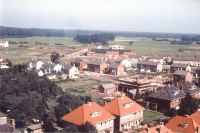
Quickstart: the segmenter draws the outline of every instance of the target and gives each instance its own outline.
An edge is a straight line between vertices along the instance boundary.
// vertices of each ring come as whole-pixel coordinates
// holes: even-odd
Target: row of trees
[[[183,41],[200,41],[200,35],[196,35],[192,36],[182,36],[181,39]]]

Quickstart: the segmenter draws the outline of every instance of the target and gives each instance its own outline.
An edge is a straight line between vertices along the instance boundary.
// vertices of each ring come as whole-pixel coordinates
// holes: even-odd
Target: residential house
[[[185,93],[180,90],[174,86],[167,85],[169,86],[166,86],[162,88],[157,90],[153,93],[149,95],[149,102],[153,103],[152,104],[152,105],[148,107],[150,108],[148,109],[158,111],[167,110],[171,110],[169,109],[174,108],[178,110],[179,108],[179,104],[181,100],[181,99],[185,97]]]
[[[130,55],[136,55],[136,52],[124,52],[124,55],[122,56],[127,57]]]
[[[0,69],[9,68],[8,63],[7,61],[0,57]]]
[[[61,71],[62,66],[58,64],[55,64],[51,62],[47,62],[42,65],[42,69],[46,70],[45,71],[45,72],[50,73],[57,72]]]
[[[186,58],[191,58],[190,54],[177,54],[177,57]]]
[[[74,60],[71,60],[71,65],[76,65],[74,66],[80,70],[88,69],[87,68],[87,63],[85,61],[76,59],[72,59]]]
[[[195,57],[196,58],[200,58],[200,55],[195,54],[194,58]]]
[[[105,73],[105,68],[107,67],[107,63],[105,61],[99,60],[92,60],[88,62],[88,71],[96,72],[99,73],[103,73],[101,74]]]
[[[185,94],[189,93],[193,96],[198,99],[200,99],[200,88],[198,87],[194,84],[190,82],[186,81],[187,82],[180,82],[177,87],[179,89],[185,93]]]
[[[185,117],[177,115],[165,125],[167,128],[172,129],[170,130],[176,133],[199,133],[200,131],[199,125],[200,126],[194,119],[188,118],[188,116]]]
[[[126,57],[120,57],[120,60],[122,61],[117,61],[118,63],[122,62],[120,63],[126,68],[127,67],[131,67],[132,61],[130,58]]]
[[[119,57],[119,52],[117,51],[107,51],[106,55],[107,53],[106,57],[109,59],[117,60]]]
[[[144,60],[148,60],[146,59],[150,56],[154,56],[154,53],[141,53],[141,55],[143,59]]]
[[[120,45],[112,45],[114,46],[109,46],[109,50],[110,49],[123,50],[124,50],[124,46]]]
[[[186,64],[193,66],[199,66],[200,64],[200,58],[192,58],[186,57],[188,58],[178,57],[173,57],[173,63]]]
[[[175,132],[171,131],[172,130],[163,125],[163,122],[160,122],[161,124],[151,128],[146,128],[145,131],[141,132],[142,133],[173,133]]]
[[[72,125],[76,125],[79,127],[83,124],[87,123],[85,122],[87,121],[91,123],[91,124],[95,126],[98,132],[99,133],[103,133],[106,131],[113,133],[114,129],[113,127],[114,123],[115,116],[114,116],[111,114],[105,109],[97,104],[98,103],[92,102],[88,102],[88,103],[81,106],[61,118],[63,122],[63,127],[69,126]]]
[[[70,79],[79,78],[79,72],[77,68],[76,69],[75,65],[71,66],[73,65],[69,65],[65,64],[62,68],[62,70],[65,74],[69,76]]]
[[[105,68],[105,73],[107,74],[119,76],[123,76],[124,74],[124,66],[122,64],[118,63],[113,63],[109,65]]]
[[[43,75],[45,76],[43,77],[45,77],[51,80],[56,79],[57,79],[57,74],[55,73],[47,73]]]
[[[13,119],[12,118],[10,122],[7,121],[7,117],[0,117],[0,133],[12,133],[10,132],[15,133],[20,133],[15,127],[15,120]]]
[[[163,64],[164,61],[162,56],[149,56],[148,59],[148,61],[155,62],[159,62],[157,63]]]
[[[92,42],[90,46],[89,45],[88,50],[95,49],[101,49],[102,48],[102,44],[99,42],[94,43]]]
[[[190,44],[192,45],[196,45],[198,44],[194,41],[194,42]]]
[[[172,57],[173,57],[172,53],[170,54],[165,53],[161,53],[158,55],[164,58],[164,61],[168,62],[172,62]]]
[[[92,50],[88,50],[87,55],[88,56],[95,56],[102,57],[107,55],[107,51],[119,52],[119,56],[123,56],[124,54],[124,52],[131,52],[131,50],[123,50],[109,49],[90,49]]]
[[[177,69],[178,70],[191,71],[191,67],[190,66],[185,64],[174,63],[170,65],[170,73],[174,73]]]
[[[115,92],[117,90],[117,86],[112,83],[108,84],[101,84],[99,87],[99,91],[102,93],[108,93]]]
[[[35,70],[37,70],[41,69],[43,64],[45,64],[41,61],[36,60],[38,59],[34,59],[30,60],[27,64],[28,68],[31,69],[35,68]]]
[[[200,125],[200,111],[198,111],[194,113],[189,116],[188,118],[195,120],[198,125]]]
[[[5,47],[9,47],[9,43],[6,41],[0,41],[0,45],[2,48]]]
[[[123,131],[126,129],[133,128],[131,127],[136,126],[140,124],[143,120],[143,112],[144,108],[138,104],[137,103],[126,96],[120,98],[118,98],[109,103],[102,107],[106,110],[115,116],[117,118],[114,121],[114,127],[116,130]]]
[[[172,39],[174,38],[170,39],[170,41],[181,41],[181,39]]]
[[[137,63],[137,67],[139,71],[144,72],[162,72],[162,65],[161,64],[157,62],[144,61],[140,61]]]
[[[138,63],[138,61],[142,60],[142,56],[138,55],[130,55],[128,56],[131,60],[132,58],[132,63]]]
[[[178,70],[176,70],[173,74],[174,80],[174,84],[178,84],[180,82],[186,82],[187,81],[192,82],[193,75],[188,71]]]

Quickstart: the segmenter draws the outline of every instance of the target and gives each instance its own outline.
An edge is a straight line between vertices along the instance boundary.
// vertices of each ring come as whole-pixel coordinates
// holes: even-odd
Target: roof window
[[[193,90],[197,88],[195,86],[191,86],[190,89]]]
[[[123,104],[125,108],[127,108],[133,106],[133,103],[127,103]]]
[[[91,117],[95,117],[101,115],[102,113],[102,111],[98,111],[90,113]]]
[[[180,126],[184,128],[187,128],[188,124],[186,123],[180,123]]]

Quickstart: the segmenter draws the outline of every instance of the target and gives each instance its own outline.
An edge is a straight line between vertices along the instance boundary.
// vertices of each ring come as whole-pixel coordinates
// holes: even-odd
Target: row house
[[[172,58],[173,56],[171,52],[171,54],[163,53],[159,53],[159,56],[163,57],[164,61],[168,62],[172,62]]]
[[[42,65],[42,69],[43,69],[48,73],[52,73],[61,71],[62,66],[61,65],[50,62],[47,62]]]
[[[8,41],[0,41],[0,47],[4,48],[5,47],[9,47],[9,45]]]
[[[76,65],[74,66],[80,70],[88,69],[87,68],[87,63],[85,61],[76,59],[72,59],[74,60],[71,60],[71,65],[73,66]]]
[[[192,72],[180,70],[176,70],[173,74],[174,80],[174,84],[176,84],[176,85],[180,82],[184,82],[189,81],[187,82],[192,82],[193,76],[191,73]]]
[[[121,60],[116,62],[120,63],[125,67],[131,67],[132,61],[130,58],[126,57],[120,57],[119,59]]]
[[[107,74],[119,76],[123,76],[124,74],[124,66],[122,64],[118,63],[113,63],[109,65],[105,68],[105,74]]]
[[[43,64],[45,64],[41,61],[36,60],[38,59],[34,59],[30,60],[27,64],[28,68],[31,69],[35,68],[35,70],[40,70],[41,69]]]
[[[162,65],[161,64],[157,62],[144,61],[140,61],[137,63],[137,67],[140,72],[162,72]]]
[[[92,60],[88,62],[88,71],[96,72],[99,73],[103,73],[101,74],[105,73],[105,68],[107,67],[107,63],[105,61],[99,60]]]
[[[190,57],[186,58],[181,57],[183,58],[179,57],[173,57],[173,63],[186,64],[193,66],[199,66],[200,64],[200,58],[188,58]]]
[[[174,132],[170,130],[172,129],[170,129],[165,126],[164,126],[163,122],[160,122],[160,124],[154,127],[150,128],[146,128],[145,131],[141,132],[142,133],[174,133]]]
[[[164,61],[162,56],[149,56],[147,60],[153,62],[157,62],[161,64],[163,64]]]
[[[186,58],[191,58],[190,54],[177,54],[177,57]]]
[[[108,93],[115,92],[117,90],[117,86],[115,84],[109,83],[111,84],[101,84],[99,87],[99,92],[104,93]]]
[[[143,59],[144,60],[148,60],[146,59],[150,56],[154,56],[154,53],[141,53],[141,55]]]
[[[94,43],[92,42],[90,46],[88,48],[89,52],[91,49],[101,49],[102,48],[102,44],[99,42]]]
[[[81,125],[87,123],[85,122],[89,122],[96,127],[98,133],[105,133],[107,130],[109,133],[113,133],[114,131],[113,124],[114,126],[114,120],[116,117],[110,113],[104,108],[98,105],[97,103],[93,102],[89,102],[86,104],[84,104],[61,118],[63,122],[63,126],[64,128],[71,125],[75,125],[79,128]]]
[[[7,61],[0,57],[0,69],[9,68],[8,63]]]
[[[67,75],[69,75],[67,76],[71,79],[79,78],[79,73],[78,68],[75,67],[75,65],[71,66],[73,65],[69,65],[66,64],[62,67],[62,71]]]
[[[117,51],[107,51],[106,55],[107,53],[106,57],[109,59],[117,60],[119,57],[119,52]]]
[[[124,55],[122,56],[127,57],[131,55],[136,55],[136,52],[124,52]]]
[[[119,56],[125,55],[124,54],[124,52],[131,52],[131,50],[122,50],[108,49],[90,49],[92,50],[88,50],[87,55],[88,56],[99,56],[100,57],[107,56],[107,51],[119,52]]]
[[[195,54],[197,55],[193,56],[196,58],[200,58],[200,55]]]
[[[174,73],[176,70],[180,70],[189,71],[191,72],[191,67],[190,66],[185,64],[174,63],[170,65],[170,73]]]
[[[109,50],[110,49],[123,50],[124,50],[124,46],[120,45],[112,45],[114,46],[109,46]]]
[[[170,110],[171,108],[175,108],[177,111],[179,108],[179,103],[180,103],[182,98],[185,97],[185,93],[174,86],[173,86],[167,85],[169,86],[166,86],[160,89],[156,90],[157,91],[149,95],[149,102],[151,102],[151,106],[149,106],[149,109],[152,110],[159,111],[166,110]]]
[[[139,63],[137,62],[142,60],[142,56],[140,55],[130,55],[128,56],[132,61],[132,63]]]
[[[144,108],[138,104],[136,102],[125,96],[124,97],[118,98],[109,103],[102,107],[117,118],[114,121],[114,127],[116,130],[123,131],[126,129],[129,129],[140,124],[143,120],[143,114]]]
[[[200,99],[200,88],[198,87],[194,84],[190,82],[186,81],[187,82],[180,82],[177,87],[179,89],[185,93],[185,94],[188,93],[195,97],[195,98]]]

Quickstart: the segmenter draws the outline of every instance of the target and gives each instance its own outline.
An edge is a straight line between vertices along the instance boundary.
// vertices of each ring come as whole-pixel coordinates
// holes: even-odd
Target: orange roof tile
[[[198,111],[194,113],[188,117],[188,118],[192,119],[196,121],[199,126],[200,124],[200,111]]]
[[[144,133],[159,133],[157,132],[161,129],[162,132],[160,133],[174,133],[174,132],[167,128],[167,127],[159,125],[156,126],[148,129],[148,132],[146,131],[141,132]]]
[[[176,116],[169,122],[165,125],[166,127],[170,129],[174,132],[179,131],[179,132],[190,133],[196,133],[196,129],[198,125],[196,121],[192,119],[186,117],[180,116],[176,115],[178,116]],[[183,127],[182,128],[181,123],[183,123],[187,124],[187,127]],[[200,130],[199,131],[200,133]]]
[[[111,51],[107,51],[107,54],[113,54],[118,55],[119,53],[120,52]]]
[[[124,55],[136,55],[136,52],[124,52]]]
[[[6,43],[6,41],[0,41],[0,43]]]
[[[90,104],[85,104],[72,111],[72,112],[66,115],[61,118],[62,120],[67,121],[71,123],[73,123],[77,125],[81,125],[83,122],[83,124],[87,121],[88,121],[92,124],[93,124],[103,121],[111,119],[113,119],[116,117],[114,116],[107,111],[96,103],[94,102],[93,102],[89,105]],[[97,111],[103,111],[101,112],[102,114],[100,115],[95,117],[91,117],[90,113],[95,112]]]
[[[112,114],[120,116],[134,112],[141,110],[144,110],[144,108],[138,104],[137,103],[126,96],[122,98],[118,98],[116,99],[104,106],[102,107]],[[123,104],[125,104],[126,103],[133,103],[133,106],[125,108]]]
[[[126,59],[129,61],[132,61],[130,58],[126,57],[123,56],[123,57],[118,58],[122,60],[122,61]]]

